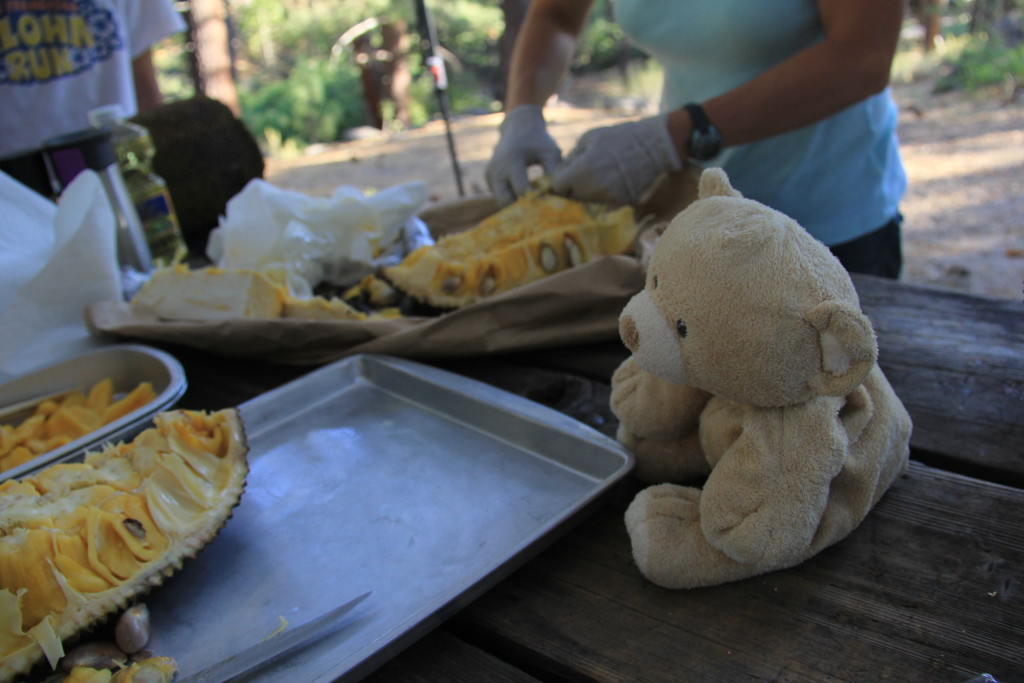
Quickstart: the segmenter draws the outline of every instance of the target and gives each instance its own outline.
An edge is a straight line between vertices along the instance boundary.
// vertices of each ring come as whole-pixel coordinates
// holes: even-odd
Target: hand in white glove
[[[638,203],[648,189],[664,172],[681,170],[682,164],[668,131],[666,113],[632,122],[590,130],[582,135],[574,148],[552,175],[552,192],[579,200],[621,205]]]
[[[561,151],[548,133],[541,106],[527,104],[517,106],[507,113],[499,129],[500,137],[486,171],[486,180],[500,206],[512,203],[517,197],[530,189],[530,182],[526,171],[531,165],[540,164],[549,176],[561,159]]]

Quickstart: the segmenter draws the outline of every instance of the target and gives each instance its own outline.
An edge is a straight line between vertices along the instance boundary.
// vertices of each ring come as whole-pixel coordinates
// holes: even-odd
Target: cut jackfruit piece
[[[344,320],[361,321],[395,316],[389,312],[367,313],[357,309],[344,300],[336,297],[315,296],[299,298],[290,294],[285,271],[276,268],[252,269],[223,269],[212,267],[190,270],[186,266],[178,265],[157,270],[146,284],[131,301],[131,306],[137,310],[152,313],[162,320],[195,321],[214,321],[246,318],[319,320],[332,321]]]
[[[342,299],[336,298],[329,299],[318,296],[304,299],[287,297],[282,314],[283,318],[297,318],[311,320],[366,320],[368,316],[364,313],[356,309]]]
[[[153,312],[161,319],[170,320],[207,321],[240,318],[276,318],[281,315],[287,290],[283,272],[275,269],[254,270],[244,269],[223,269],[212,267],[190,270],[185,264],[157,269],[131,301],[132,307]]]
[[[631,250],[638,232],[632,208],[628,206],[613,210],[595,204],[586,204],[558,196],[531,191],[468,230],[442,237],[434,244],[421,247],[410,254],[399,264],[385,269],[384,274],[398,289],[430,305],[441,308],[458,308],[609,254],[621,254]]]
[[[60,643],[123,607],[136,596],[161,583],[215,536],[239,501],[247,473],[245,432],[237,411],[230,409],[212,413],[179,410],[157,414],[154,427],[139,434],[132,442],[115,444],[85,456],[84,462],[53,465],[35,476],[0,483],[0,682],[26,672],[45,656],[53,664],[63,653]]]
[[[58,400],[50,399],[43,401],[36,406],[32,415],[17,425],[0,425],[0,472],[11,469],[45,453],[65,445],[106,425],[155,400],[156,394],[151,382],[141,382],[124,397],[115,400],[114,387],[111,378],[106,378],[93,385],[87,396],[79,391],[72,391]]]

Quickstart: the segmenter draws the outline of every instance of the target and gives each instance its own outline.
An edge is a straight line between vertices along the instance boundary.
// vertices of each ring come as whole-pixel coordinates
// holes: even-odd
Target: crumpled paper
[[[261,179],[253,179],[227,203],[225,214],[210,235],[206,255],[219,268],[283,268],[288,275],[288,284],[293,296],[308,297],[315,286],[323,282],[340,286],[351,284],[380,267],[396,263],[415,247],[432,242],[429,229],[414,215],[427,199],[425,183],[417,182],[398,185],[367,196],[353,186],[340,186],[328,197],[316,197],[276,187]]]
[[[0,171],[0,215],[4,218],[0,233],[0,380],[9,379],[53,362],[111,342],[90,335],[85,320],[85,310],[94,301],[122,299],[122,285],[116,254],[115,219],[99,176],[94,171],[83,171],[64,191],[58,204],[49,201]]]

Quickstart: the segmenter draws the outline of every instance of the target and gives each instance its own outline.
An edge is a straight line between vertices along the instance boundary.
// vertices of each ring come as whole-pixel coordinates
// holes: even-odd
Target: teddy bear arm
[[[701,526],[710,543],[735,560],[773,568],[793,565],[811,554],[811,546],[828,504],[831,483],[841,469],[847,453],[847,439],[836,417],[837,399],[819,398],[796,407],[751,410],[745,415],[739,435],[718,461],[705,485],[701,501]]]
[[[625,360],[613,374],[610,402],[612,411],[618,419],[623,430],[641,439],[674,440],[696,432],[700,414],[710,397],[708,393],[696,388],[672,383],[644,370],[630,357]]]

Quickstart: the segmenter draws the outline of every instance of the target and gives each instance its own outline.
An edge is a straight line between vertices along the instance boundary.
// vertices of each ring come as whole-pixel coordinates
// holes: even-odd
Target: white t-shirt
[[[745,145],[727,148],[707,164],[724,167],[733,186],[745,195],[789,215],[826,245],[839,245],[881,227],[895,216],[906,186],[906,176],[899,156],[896,107],[888,88],[813,125]],[[665,71],[662,108],[669,111],[690,102],[701,103],[742,84],[824,37],[817,1],[806,0],[614,0],[615,16],[627,37],[657,59]]]
[[[47,137],[89,128],[88,111],[104,105],[119,103],[127,116],[135,115],[137,108],[131,61],[158,41],[185,28],[185,22],[168,0],[0,0],[0,154],[39,146]]]

